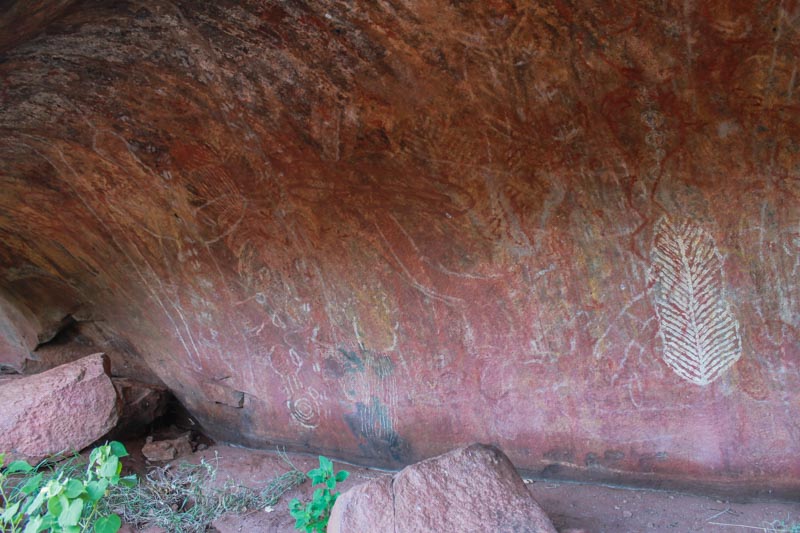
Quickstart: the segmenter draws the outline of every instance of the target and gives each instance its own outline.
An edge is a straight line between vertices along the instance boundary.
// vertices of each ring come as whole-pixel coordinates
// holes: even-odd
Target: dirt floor
[[[526,480],[530,491],[560,532],[575,530],[594,533],[657,532],[766,532],[783,531],[774,527],[780,524],[800,523],[800,502],[732,503],[702,496],[659,491],[623,489],[594,485]],[[217,464],[217,483],[230,479],[255,489],[262,488],[267,481],[289,470],[289,466],[279,454],[219,445],[212,446],[177,460],[196,462],[202,459]],[[314,489],[307,483],[285,494],[277,505],[266,509],[253,509],[241,514],[223,516],[212,525],[220,533],[287,533],[294,532],[293,521],[288,511],[288,502],[293,498],[309,498]],[[351,472],[349,479],[340,485],[341,491],[387,473],[335,462],[335,470],[345,469]],[[316,457],[289,453],[287,458],[300,470],[307,471],[318,466]],[[135,444],[127,446],[132,453],[129,463],[137,470],[142,470],[147,464]]]

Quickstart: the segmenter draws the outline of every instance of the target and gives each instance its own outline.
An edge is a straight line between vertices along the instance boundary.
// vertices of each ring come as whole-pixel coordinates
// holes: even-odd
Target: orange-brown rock
[[[0,315],[0,363],[18,369],[34,330],[44,338],[65,316],[102,325],[139,364],[146,363],[214,437],[251,446],[282,444],[358,461],[400,466],[473,441],[496,443],[520,467],[538,475],[622,482],[793,493],[800,488],[800,283],[800,86],[796,2],[552,0],[546,2],[395,0],[377,3],[320,1],[82,2],[15,0],[0,15],[7,29],[33,4],[31,23],[0,46],[0,290],[13,309]]]

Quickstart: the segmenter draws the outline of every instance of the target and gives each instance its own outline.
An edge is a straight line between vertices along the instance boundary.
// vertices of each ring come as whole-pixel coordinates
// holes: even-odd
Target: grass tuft
[[[275,504],[284,493],[299,485],[306,479],[306,475],[300,471],[284,456],[291,470],[269,481],[260,492],[227,480],[221,489],[212,487],[216,477],[216,465],[203,460],[199,464],[185,463],[153,468],[135,487],[116,487],[104,500],[108,511],[118,514],[123,521],[139,528],[157,526],[174,533],[202,533],[216,519],[228,512],[242,513],[251,510],[263,509]]]

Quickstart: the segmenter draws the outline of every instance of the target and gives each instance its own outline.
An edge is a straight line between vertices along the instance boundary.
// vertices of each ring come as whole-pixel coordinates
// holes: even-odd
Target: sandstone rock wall
[[[797,490],[800,477],[800,339],[800,118],[797,56],[800,7],[796,2],[432,2],[79,2],[34,36],[7,48],[0,59],[0,287],[41,324],[69,315],[104,324],[139,355],[216,437],[258,447],[283,443],[372,463],[401,465],[474,440],[499,445],[518,466],[549,476]],[[8,325],[0,333],[12,344],[25,336]]]

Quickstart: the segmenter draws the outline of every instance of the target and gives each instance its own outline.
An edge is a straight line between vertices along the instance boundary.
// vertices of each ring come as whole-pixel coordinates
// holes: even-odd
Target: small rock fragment
[[[148,437],[145,444],[142,448],[142,454],[148,461],[155,462],[162,462],[174,460],[175,458],[193,453],[193,447],[191,441],[191,433],[188,432],[174,439],[168,439],[154,442],[152,436]]]

